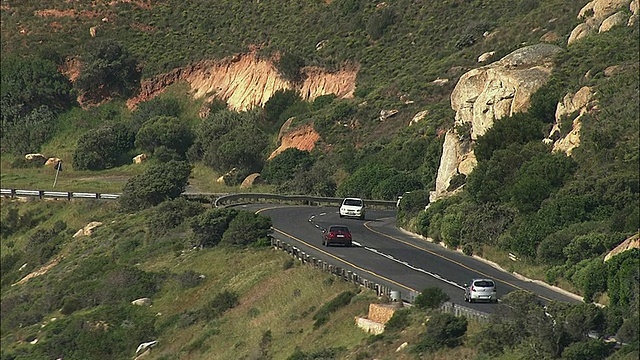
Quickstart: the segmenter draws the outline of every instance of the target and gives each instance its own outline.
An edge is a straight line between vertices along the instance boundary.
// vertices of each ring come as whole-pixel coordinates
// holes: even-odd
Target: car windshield
[[[343,232],[348,233],[349,231],[347,227],[343,226],[333,226],[330,228],[330,232]]]
[[[345,199],[343,204],[345,205],[352,206],[360,206],[362,205],[362,201],[357,199]]]
[[[476,281],[474,282],[474,286],[481,287],[493,287],[495,286],[493,282],[491,281],[482,280],[480,281]]]

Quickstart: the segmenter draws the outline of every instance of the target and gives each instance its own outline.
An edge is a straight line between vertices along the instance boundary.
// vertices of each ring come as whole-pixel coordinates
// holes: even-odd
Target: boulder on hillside
[[[132,160],[134,164],[140,164],[147,160],[148,158],[149,157],[145,154],[143,153],[133,157],[133,159]]]
[[[30,153],[32,154],[27,154],[25,155],[25,159],[29,161],[40,161],[44,164],[46,162],[47,158],[43,155],[39,153]]]
[[[88,224],[82,229],[78,230],[73,236],[74,238],[82,236],[90,236],[96,228],[103,225],[103,222],[93,221]]]
[[[261,182],[261,175],[258,173],[254,173],[249,175],[243,180],[243,181],[240,186],[241,189],[244,189],[252,187],[252,186]]]
[[[475,140],[486,133],[497,119],[528,110],[531,95],[547,82],[553,66],[552,58],[563,49],[551,44],[538,44],[519,49],[495,62],[470,71],[461,76],[451,95],[451,103],[455,114],[455,126],[468,125],[470,134],[457,134],[455,129],[449,130],[445,135],[441,160],[436,179],[436,188],[429,197],[432,202],[448,194],[448,189],[451,179],[458,174],[468,175],[475,167],[476,163],[473,147]]]
[[[147,297],[143,297],[145,298],[140,298],[132,301],[131,303],[132,305],[141,306],[150,306],[152,303],[151,299]]]
[[[62,160],[56,157],[51,157],[49,158],[48,158],[44,165],[47,166],[51,166],[55,168],[57,165],[57,164],[61,162]]]
[[[593,0],[585,5],[580,11],[577,18],[585,21],[574,28],[570,35],[567,43],[570,45],[587,36],[594,33],[607,31],[617,24],[623,24],[627,16],[623,13],[619,11],[628,6],[633,15],[627,21],[627,25],[630,26],[635,23],[633,20],[637,15],[638,0]]]

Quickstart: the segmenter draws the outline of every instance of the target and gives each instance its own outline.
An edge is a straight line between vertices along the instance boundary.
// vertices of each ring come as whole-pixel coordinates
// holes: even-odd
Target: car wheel
[[[347,247],[352,247],[353,246],[352,242],[349,242],[347,245]]]
[[[338,216],[341,218],[343,218],[343,215],[341,214]]]
[[[360,218],[360,220],[364,220],[365,219],[364,215],[361,215]]]

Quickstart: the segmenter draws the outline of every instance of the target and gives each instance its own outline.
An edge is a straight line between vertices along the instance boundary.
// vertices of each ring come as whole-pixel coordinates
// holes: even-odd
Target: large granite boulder
[[[528,110],[531,95],[548,81],[553,66],[552,58],[563,49],[555,45],[543,43],[522,48],[517,50],[497,61],[488,65],[474,69],[462,75],[451,95],[451,104],[455,114],[455,128],[468,129],[469,134],[459,134],[454,128],[446,132],[440,165],[436,180],[436,189],[431,193],[430,202],[447,195],[451,179],[458,174],[468,175],[475,167],[476,161],[473,151],[473,142],[491,128],[497,119]]]

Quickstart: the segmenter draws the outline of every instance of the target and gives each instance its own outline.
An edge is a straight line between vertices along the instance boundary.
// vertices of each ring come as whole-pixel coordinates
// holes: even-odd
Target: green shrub
[[[387,28],[395,23],[395,14],[393,10],[389,7],[385,7],[380,10],[376,11],[369,19],[366,26],[366,30],[371,39],[376,40],[380,39],[384,34],[384,33]]]
[[[153,209],[146,219],[146,224],[150,234],[155,237],[163,235],[164,233],[185,223],[191,218],[200,214],[206,210],[201,204],[186,200],[183,196],[178,198],[160,203],[157,207]]]
[[[161,147],[175,151],[180,157],[185,158],[188,149],[193,145],[195,136],[188,125],[183,121],[175,117],[161,116],[156,116],[146,121],[135,136],[135,146],[153,155],[157,149]]]
[[[423,290],[415,299],[414,304],[417,308],[422,309],[435,309],[439,308],[442,304],[450,299],[448,295],[444,291],[438,287],[428,287]]]
[[[407,326],[411,324],[411,320],[410,316],[411,312],[407,309],[402,309],[394,312],[393,316],[389,320],[386,324],[384,328],[385,332],[399,332],[406,328]]]
[[[139,85],[141,74],[136,61],[127,49],[122,45],[111,40],[101,40],[93,43],[88,51],[82,58],[82,70],[74,84],[79,93],[85,93],[91,100],[99,100],[105,96],[116,96],[127,97],[133,94]]]
[[[421,338],[415,346],[414,351],[419,352],[436,350],[445,347],[454,348],[461,344],[461,339],[467,331],[467,320],[463,317],[459,317],[446,313],[439,313],[430,317],[427,324],[426,330],[421,336]]]
[[[225,230],[221,240],[221,243],[237,246],[246,246],[261,241],[265,242],[269,233],[271,233],[271,219],[266,216],[247,211],[238,211],[235,217],[230,221],[227,229]]]
[[[296,54],[289,52],[284,52],[276,63],[276,67],[283,78],[291,82],[300,82],[302,74],[300,70],[304,65],[304,59]]]
[[[204,315],[204,319],[208,321],[215,319],[219,317],[228,310],[233,308],[239,304],[239,300],[238,295],[234,292],[226,290],[215,295],[205,306],[201,311],[202,311]]]
[[[163,96],[158,96],[138,104],[136,108],[132,113],[132,120],[137,127],[141,126],[152,118],[161,117],[172,117],[179,118],[183,111],[180,103],[176,98]]]
[[[125,164],[130,162],[130,152],[134,147],[134,142],[135,136],[126,126],[120,125],[106,125],[96,129],[90,130],[80,136],[75,151],[74,149],[72,162],[74,169],[81,170],[102,170]]]
[[[314,330],[325,324],[329,319],[330,314],[349,304],[356,293],[349,291],[344,291],[328,302],[323,305],[313,316],[314,324]]]
[[[238,210],[232,209],[222,209],[212,208],[214,209],[209,209],[203,213],[193,218],[190,222],[190,226],[193,233],[191,241],[193,245],[202,248],[215,246],[221,241],[232,220],[238,215]]]
[[[562,359],[573,360],[599,360],[607,358],[612,353],[614,344],[606,343],[599,339],[590,339],[574,343],[566,347],[562,352]]]
[[[296,148],[290,148],[285,150],[268,162],[267,162],[262,171],[261,174],[265,181],[270,183],[279,185],[289,180],[293,179],[302,172],[309,170],[313,164],[314,160],[308,151],[303,151]]]
[[[169,161],[171,162],[155,164],[149,167],[144,173],[135,176],[128,180],[124,187],[122,195],[118,200],[122,208],[127,211],[136,211],[158,205],[163,201],[177,198],[185,190],[191,170],[191,166],[188,162]]]

